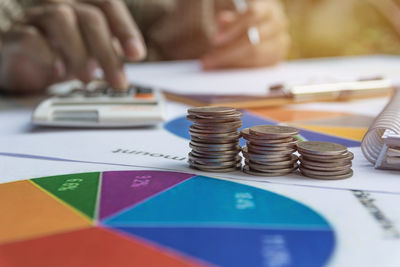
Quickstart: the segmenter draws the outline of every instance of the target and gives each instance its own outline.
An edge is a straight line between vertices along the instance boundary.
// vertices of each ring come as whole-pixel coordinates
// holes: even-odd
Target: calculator
[[[152,126],[161,123],[165,120],[165,100],[163,94],[158,90],[152,88],[135,85],[131,85],[126,91],[118,91],[111,89],[105,81],[94,81],[86,85],[75,82],[61,84],[52,86],[49,91],[53,96],[39,104],[32,116],[32,121],[33,125],[59,127],[90,128],[114,128],[133,127]]]

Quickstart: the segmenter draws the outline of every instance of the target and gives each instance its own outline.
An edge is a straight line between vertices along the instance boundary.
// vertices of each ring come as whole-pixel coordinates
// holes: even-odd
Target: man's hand
[[[122,90],[129,86],[123,68],[123,57],[133,61],[144,59],[146,50],[141,34],[122,0],[83,0],[64,3],[51,3],[35,7],[27,11],[23,23],[19,23],[13,26],[10,31],[5,34],[1,53],[0,76],[0,87],[10,90],[27,92],[38,91],[55,82],[76,78],[85,82],[89,82],[98,66],[103,70],[105,79],[113,88]]]
[[[248,2],[248,7],[246,11],[241,13],[230,11],[223,11],[219,13],[217,17],[218,25],[218,31],[213,43],[213,47],[202,59],[204,69],[232,68],[253,67],[267,66],[275,64],[284,59],[289,48],[290,42],[290,38],[287,29],[287,19],[280,4],[274,0],[253,0]],[[248,35],[248,29],[251,27],[256,27],[260,36],[258,44],[252,44]]]

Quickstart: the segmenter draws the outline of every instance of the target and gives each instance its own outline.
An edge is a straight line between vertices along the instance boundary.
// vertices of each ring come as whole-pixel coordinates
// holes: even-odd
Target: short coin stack
[[[293,137],[300,132],[296,128],[285,126],[260,125],[249,128],[246,128],[241,131],[241,135],[247,140],[247,146],[242,149],[242,153],[246,159],[243,171],[248,174],[260,176],[279,176],[289,174],[298,168],[298,157],[293,154],[296,150],[297,139]]]
[[[298,152],[301,154],[300,159],[300,170],[303,175],[311,178],[329,180],[350,178],[353,174],[352,168],[352,160],[354,157],[353,153],[349,152],[345,146],[339,144],[326,142],[314,141],[298,142]]]
[[[234,171],[241,167],[241,158],[239,155],[240,149],[239,142],[240,134],[238,130],[242,125],[241,117],[242,113],[233,108],[225,107],[200,107],[189,109],[187,119],[193,122],[189,131],[191,136],[190,147],[192,150],[189,154],[189,163],[191,167],[204,171],[217,172],[227,172]]]

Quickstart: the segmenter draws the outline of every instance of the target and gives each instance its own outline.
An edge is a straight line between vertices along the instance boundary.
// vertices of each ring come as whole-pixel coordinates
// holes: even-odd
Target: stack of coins
[[[241,158],[239,155],[240,149],[239,142],[240,134],[238,130],[242,125],[241,117],[242,113],[233,108],[225,107],[200,107],[189,109],[187,119],[193,122],[189,131],[191,136],[190,147],[192,150],[189,154],[189,163],[191,167],[204,171],[219,172],[227,172],[234,171],[241,167]]]
[[[348,151],[347,147],[339,144],[326,142],[314,141],[299,142],[297,146],[300,155],[300,170],[303,175],[311,178],[329,180],[350,178],[353,174],[352,168],[352,160],[354,157],[353,153]]]
[[[298,157],[293,154],[296,150],[297,139],[293,137],[300,132],[296,128],[284,126],[261,125],[248,128],[246,128],[241,131],[241,135],[247,140],[247,146],[242,149],[242,153],[246,159],[243,171],[248,174],[260,176],[279,176],[289,174],[298,168]]]

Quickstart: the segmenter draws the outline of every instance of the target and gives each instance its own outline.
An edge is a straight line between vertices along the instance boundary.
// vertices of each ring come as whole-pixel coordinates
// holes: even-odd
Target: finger
[[[272,10],[272,6],[270,2],[264,1],[256,1],[251,4],[246,12],[242,14],[237,14],[235,21],[230,24],[226,29],[218,33],[215,42],[218,46],[224,45],[238,38],[246,32],[249,27],[262,21],[268,20],[271,16]]]
[[[227,11],[222,11],[218,14],[217,18],[218,28],[219,31],[223,31],[233,23],[237,18],[237,13],[234,13],[236,12],[225,10]]]
[[[62,70],[55,68],[56,60],[57,56],[45,39],[35,27],[24,25],[16,25],[4,35],[2,51],[2,64],[0,74],[0,86],[14,92],[36,92],[42,90],[50,84],[62,78],[63,76]]]
[[[95,5],[101,9],[105,15],[112,33],[120,42],[127,58],[131,60],[141,60],[145,58],[146,54],[146,47],[143,40],[141,33],[129,12],[124,2],[120,0],[86,0],[85,2]]]
[[[49,4],[51,5],[42,6],[31,9],[27,13],[28,22],[40,27],[50,42],[61,55],[66,65],[68,75],[73,76],[81,76],[79,78],[86,82],[87,82],[91,79],[90,74],[85,71],[86,69],[88,58],[87,53],[74,10],[69,5],[61,4]]]
[[[228,67],[245,53],[250,45],[249,40],[242,38],[240,40],[233,43],[227,46],[222,47],[218,47],[203,57],[202,59],[203,69],[216,69]]]
[[[106,19],[100,9],[86,4],[79,4],[74,6],[77,16],[79,25],[83,35],[89,54],[95,58],[103,70],[106,81],[110,84],[110,86],[116,89],[123,90],[127,88],[128,84],[122,65],[122,59],[117,54],[117,53],[113,47],[113,39],[108,27]]]

